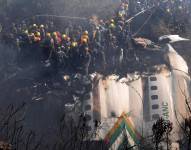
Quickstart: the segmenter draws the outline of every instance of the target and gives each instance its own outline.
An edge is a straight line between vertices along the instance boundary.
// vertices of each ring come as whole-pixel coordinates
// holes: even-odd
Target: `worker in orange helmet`
[[[88,39],[87,38],[83,38],[81,42],[81,44],[87,44],[88,43]]]
[[[81,37],[81,44],[84,43],[85,40],[87,44],[88,42],[89,44],[89,35],[88,31],[84,31],[84,32]]]

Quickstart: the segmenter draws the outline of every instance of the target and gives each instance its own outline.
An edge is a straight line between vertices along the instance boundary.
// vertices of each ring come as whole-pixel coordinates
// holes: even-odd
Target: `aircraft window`
[[[153,100],[157,100],[158,99],[158,95],[152,95],[151,98]]]
[[[153,105],[152,104],[152,109],[158,109],[159,107],[159,105],[157,104]]]
[[[157,90],[157,86],[151,86],[151,90]]]
[[[90,94],[89,93],[85,95],[83,99],[88,100],[91,98]]]
[[[86,127],[87,131],[91,131],[92,129],[92,127],[90,126],[88,126]]]
[[[90,121],[91,120],[91,116],[87,114],[85,116],[85,121]]]
[[[158,120],[160,118],[159,114],[155,114],[153,115],[152,116],[153,121],[154,120]]]
[[[111,115],[112,117],[116,117],[116,113],[115,112],[111,112]]]
[[[91,105],[86,105],[85,108],[85,110],[91,110]]]
[[[150,81],[157,81],[157,78],[155,77],[150,77]]]

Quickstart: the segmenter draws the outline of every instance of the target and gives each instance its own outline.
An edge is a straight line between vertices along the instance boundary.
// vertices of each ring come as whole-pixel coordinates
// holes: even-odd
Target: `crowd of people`
[[[105,21],[99,20],[95,17],[92,18],[86,26],[78,26],[70,25],[62,32],[58,31],[55,27],[53,22],[46,24],[28,24],[24,21],[19,25],[13,23],[11,29],[11,35],[9,35],[9,40],[6,40],[7,44],[13,43],[17,48],[19,58],[23,58],[32,57],[31,53],[36,54],[35,59],[45,63],[50,64],[55,68],[59,68],[60,67],[72,71],[84,74],[88,74],[90,66],[95,70],[102,71],[109,70],[116,71],[122,63],[123,56],[127,47],[130,34],[129,33],[128,23],[125,23],[128,17],[128,3],[123,2],[120,7],[114,16],[110,19]]]
[[[57,29],[52,21],[46,24],[30,23],[23,21],[20,25],[13,23],[11,28],[11,32],[5,40],[7,44],[12,45],[17,48],[18,56],[19,60],[25,59],[34,56],[30,54],[35,54],[34,57],[35,60],[45,63],[47,66],[50,65],[57,69],[62,68],[66,71],[75,72],[84,74],[88,74],[92,71],[95,70],[102,73],[109,71],[115,73],[120,71],[127,65],[129,61],[137,59],[135,54],[133,50],[133,45],[128,19],[132,17],[129,13],[129,7],[128,2],[124,0],[119,7],[116,12],[114,16],[109,19],[105,20],[100,20],[95,17],[92,18],[85,26],[70,24],[61,32],[58,28]],[[138,9],[139,4],[141,9],[147,9],[145,3],[141,2],[137,2],[137,11],[142,11]],[[154,3],[150,3],[151,7],[156,5]],[[145,43],[143,43],[143,44],[145,48]],[[159,5],[159,2],[156,4]]]

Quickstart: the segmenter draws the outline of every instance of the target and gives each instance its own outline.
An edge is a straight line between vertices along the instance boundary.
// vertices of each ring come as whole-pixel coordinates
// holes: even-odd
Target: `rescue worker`
[[[43,42],[43,46],[44,60],[47,60],[51,58],[53,51],[55,51],[54,43],[54,39],[51,37],[51,33],[47,33],[45,38]]]
[[[35,34],[31,32],[32,33],[29,33],[28,37],[29,35],[29,40],[30,44],[33,44],[34,40]]]
[[[101,46],[101,40],[102,42],[101,36],[101,32],[99,27],[97,25],[96,29],[93,34],[93,39],[94,45],[95,43],[100,46]]]
[[[41,40],[44,40],[46,36],[46,33],[44,25],[41,24],[40,27],[39,31],[41,35]]]
[[[34,33],[37,32],[38,28],[39,27],[35,24],[33,24],[30,30],[30,31]]]
[[[40,32],[35,32],[34,41],[36,43],[40,43],[41,39],[41,35]]]
[[[57,32],[53,32],[52,35],[52,37],[54,41],[54,47],[56,51],[60,45],[61,44],[57,34]]]
[[[85,74],[83,75],[88,75],[89,71],[89,67],[91,62],[91,56],[89,47],[84,47],[84,51],[82,51],[82,53],[80,55],[80,63],[81,61],[80,73]]]
[[[29,34],[28,30],[25,30],[22,35],[23,42],[27,43],[28,45],[29,41]]]
[[[12,23],[11,31],[15,36],[18,32],[18,30],[15,23]]]
[[[83,43],[83,41],[87,41],[88,44],[89,42],[89,38],[88,34],[89,34],[87,30],[85,31],[84,31],[83,35],[81,37],[81,43]]]
[[[63,34],[62,37],[62,45],[66,46],[67,42],[68,42],[68,38],[66,34]]]
[[[116,28],[116,25],[113,23],[112,22],[109,26],[109,33],[114,33]]]
[[[71,71],[74,72],[79,72],[80,69],[78,68],[82,67],[80,65],[80,54],[77,42],[73,42],[71,45],[71,49],[70,47],[68,54],[69,58],[68,60],[70,68]]]

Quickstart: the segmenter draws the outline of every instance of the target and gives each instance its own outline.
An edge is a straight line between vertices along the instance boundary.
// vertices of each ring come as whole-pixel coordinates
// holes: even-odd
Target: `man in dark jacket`
[[[89,48],[88,47],[84,47],[84,51],[81,51],[80,56],[81,63],[80,72],[85,75],[88,75],[89,71],[89,67],[91,62],[91,55],[89,51]]]

